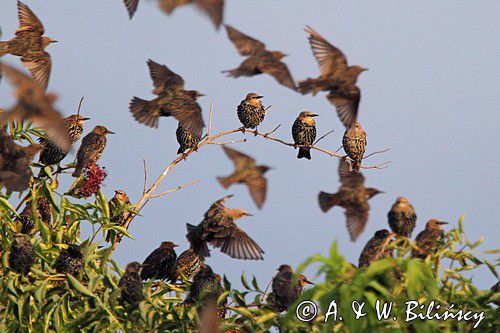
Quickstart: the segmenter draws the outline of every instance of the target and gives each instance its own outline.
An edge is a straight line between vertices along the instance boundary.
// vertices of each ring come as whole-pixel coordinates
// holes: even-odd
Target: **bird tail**
[[[229,70],[225,70],[221,72],[224,73],[229,77],[237,78],[241,76],[241,71],[237,68],[235,69]]]
[[[361,168],[361,161],[357,160],[353,160],[352,163],[352,170],[359,173]]]
[[[340,196],[338,193],[332,194],[321,191],[320,192],[318,196],[318,199],[321,210],[326,213],[326,212],[334,206],[340,204]]]
[[[311,78],[298,82],[298,89],[300,93],[304,95],[307,94],[311,93],[314,95],[318,92],[323,90],[324,88],[324,81],[325,80],[316,78],[317,79],[309,79]]]
[[[76,167],[75,168],[74,173],[73,171],[72,176],[76,178],[80,176],[81,175],[84,168],[84,164],[82,163],[78,163]]]
[[[228,187],[232,185],[232,183],[229,177],[217,177],[217,179],[223,188],[227,189]]]
[[[203,240],[201,238],[200,232],[201,232],[200,228],[197,226],[192,225],[188,223],[186,225],[187,229],[187,233],[186,237],[190,243],[193,250],[196,254],[204,258],[210,256],[210,252],[208,248],[207,243]]]
[[[298,159],[305,158],[309,160],[311,159],[310,149],[308,148],[299,148],[299,151],[297,157]]]
[[[135,119],[140,123],[144,124],[147,126],[154,128],[158,128],[158,122],[160,114],[159,110],[151,110],[151,102],[141,99],[137,97],[133,97],[133,98],[130,102],[129,107],[130,111]]]

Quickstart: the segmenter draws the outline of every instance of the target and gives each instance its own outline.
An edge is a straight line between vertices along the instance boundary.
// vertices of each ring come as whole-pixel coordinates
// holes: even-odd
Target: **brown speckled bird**
[[[44,50],[49,44],[58,42],[48,37],[44,36],[44,28],[42,24],[35,14],[22,2],[18,1],[18,13],[20,26],[16,33],[16,37],[8,41],[0,42],[0,57],[10,54],[20,57],[24,67],[30,71],[34,79],[39,83],[43,90],[47,88],[51,70],[51,55]]]
[[[118,285],[121,289],[121,297],[122,301],[126,302],[135,307],[143,298],[142,291],[142,281],[139,274],[141,269],[141,264],[138,262],[132,262],[127,265],[124,273],[120,279]]]
[[[216,248],[220,248],[221,252],[226,254],[233,258],[238,259],[263,260],[262,255],[264,252],[255,241],[254,241],[242,230],[236,225],[235,221],[240,218],[251,215],[242,209],[232,209],[224,206],[225,201],[233,195],[229,195],[213,203],[205,214],[203,220],[197,227],[186,223],[188,232],[186,236],[192,247],[195,252],[204,257],[211,256],[207,244],[209,243]]]
[[[204,264],[205,260],[204,258],[197,254],[194,250],[190,248],[182,253],[178,256],[172,269],[172,273],[169,279],[171,282],[175,282],[179,280],[184,276],[188,280],[192,279],[199,271]]]
[[[252,76],[264,73],[271,75],[281,84],[291,89],[296,90],[296,85],[288,68],[281,60],[286,55],[279,51],[268,51],[263,43],[243,33],[228,25],[225,25],[228,36],[239,52],[243,56],[247,56],[246,60],[242,62],[238,68],[222,71],[232,77],[237,78],[241,76]]]
[[[420,258],[425,259],[429,255],[434,254],[438,250],[439,246],[439,241],[444,241],[445,234],[441,227],[441,226],[449,223],[443,222],[437,219],[432,219],[427,222],[425,229],[418,234],[415,240],[416,242],[417,249],[413,249],[412,253],[412,257]]]
[[[221,281],[221,277],[217,274],[214,273],[210,266],[206,265],[203,265],[198,273],[194,276],[193,281],[190,287],[189,293],[187,297],[185,302],[189,305],[199,303],[202,307],[206,306],[208,302],[214,301],[216,302],[217,300],[224,291]],[[226,304],[227,300],[223,300],[221,305],[222,309]],[[219,311],[220,313],[224,313],[224,311]]]
[[[302,111],[299,115],[293,124],[292,129],[292,136],[296,145],[313,145],[317,135],[314,117],[319,116],[309,111]],[[297,158],[305,158],[309,160],[311,159],[310,148],[304,147],[299,147]]]
[[[269,296],[269,300],[270,304],[276,311],[281,312],[286,311],[301,295],[303,288],[306,284],[314,284],[309,281],[305,275],[294,273],[293,269],[288,265],[281,265],[278,270],[278,272],[272,281],[272,291]]]
[[[127,207],[130,205],[130,200],[127,194],[124,190],[115,190],[115,194],[111,200],[109,200],[108,205],[110,213],[110,221],[120,226],[124,226],[124,224],[131,214]],[[117,236],[115,230],[108,230],[105,238],[106,242],[113,242]],[[122,237],[118,237],[118,241],[119,239]]]
[[[348,66],[346,57],[343,53],[310,27],[308,27],[304,30],[309,34],[309,41],[314,55],[320,66],[321,74],[318,78],[313,79],[309,78],[298,83],[299,87],[299,91],[303,94],[313,93],[313,95],[320,91],[328,91],[327,99],[336,107],[337,113],[341,121],[347,129],[351,127],[356,123],[361,95],[360,90],[356,85],[357,79],[360,74],[368,69],[357,66]]]
[[[60,253],[53,266],[58,273],[63,274],[69,274],[78,277],[84,269],[84,265],[85,261],[84,256],[79,245],[75,244],[70,244],[67,249],[63,249]]]
[[[177,152],[177,154],[182,154],[187,150],[194,148],[196,151],[198,143],[199,142],[201,138],[192,134],[188,131],[183,128],[179,122],[176,132],[176,135],[177,141],[179,144],[179,148]]]
[[[347,129],[344,134],[342,142],[343,144],[343,148],[347,155],[351,158],[352,162],[352,169],[359,172],[361,165],[362,160],[365,152],[365,148],[367,144],[366,135],[360,123],[356,122],[353,127]]]
[[[16,221],[21,221],[21,233],[26,234],[30,234],[33,230],[35,226],[35,219],[33,215],[32,208],[32,200],[27,201],[23,210],[19,215],[19,218],[16,218]],[[37,198],[36,210],[37,218],[42,222],[46,224],[50,224],[51,220],[51,206],[48,200],[44,197]]]
[[[113,132],[109,131],[106,127],[102,126],[96,126],[91,133],[87,134],[82,140],[82,142],[77,153],[77,160],[75,169],[72,175],[74,177],[78,177],[82,174],[83,169],[98,161],[102,155],[107,143],[106,134],[116,134]]]
[[[163,241],[161,245],[150,254],[144,261],[142,265],[142,269],[140,275],[143,280],[147,280],[152,278],[157,279],[164,280],[172,276],[172,270],[175,264],[176,259],[177,255],[174,248],[178,246],[172,242],[168,241]]]
[[[322,211],[326,212],[334,206],[340,206],[345,209],[346,223],[350,235],[351,241],[355,241],[363,231],[368,220],[370,207],[367,200],[382,192],[374,188],[366,188],[364,185],[365,178],[362,174],[350,170],[349,162],[340,160],[338,171],[341,185],[337,193],[332,194],[321,191],[318,196],[319,205]]]
[[[195,136],[201,137],[202,131],[204,124],[201,107],[196,101],[197,98],[204,95],[193,90],[187,91],[184,88],[184,80],[165,65],[161,65],[151,60],[148,60],[148,66],[155,90],[151,92],[159,97],[149,101],[144,100],[134,96],[129,105],[130,111],[135,119],[140,123],[153,128],[158,128],[159,116],[168,117],[173,116],[182,126],[187,131],[191,133]]]
[[[393,205],[388,213],[388,222],[391,230],[399,236],[406,237],[410,237],[416,225],[417,216],[413,207],[406,198],[402,197],[398,197],[396,201]]]
[[[388,246],[395,234],[390,233],[388,230],[385,229],[375,232],[374,237],[369,240],[363,249],[360,255],[359,259],[358,268],[367,267],[373,262],[384,257],[388,257],[392,256],[392,250],[386,250]]]
[[[263,175],[272,168],[264,165],[256,165],[256,161],[249,156],[226,146],[223,146],[223,150],[233,163],[235,168],[234,172],[230,175],[226,177],[217,177],[217,179],[222,186],[226,189],[235,183],[244,184],[248,187],[251,196],[258,208],[261,209],[266,198],[267,186],[267,180]]]
[[[27,275],[35,261],[36,257],[33,246],[25,236],[25,235],[19,233],[15,235],[13,243],[12,241],[9,257],[9,264],[11,269],[18,273]]]
[[[250,128],[255,129],[255,135],[257,135],[257,126],[261,124],[264,120],[266,112],[261,100],[264,97],[256,93],[249,93],[244,100],[241,101],[237,108],[237,115],[240,121],[244,125],[241,129],[244,134],[246,128]]]

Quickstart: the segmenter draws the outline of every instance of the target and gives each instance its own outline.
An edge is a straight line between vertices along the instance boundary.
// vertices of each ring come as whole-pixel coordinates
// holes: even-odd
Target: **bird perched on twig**
[[[192,247],[195,252],[204,257],[211,256],[207,244],[209,243],[231,257],[237,259],[263,260],[262,255],[264,252],[255,241],[254,241],[242,230],[236,225],[235,221],[243,216],[252,216],[243,209],[232,209],[224,206],[225,201],[233,195],[229,195],[214,202],[205,214],[203,221],[197,226],[186,224],[188,232],[186,236]]]
[[[367,143],[366,134],[363,130],[360,123],[356,122],[353,127],[348,128],[345,132],[342,140],[343,148],[347,155],[351,158],[352,162],[352,169],[359,172]]]
[[[301,295],[303,288],[306,284],[314,284],[309,281],[305,275],[294,273],[293,269],[288,265],[282,265],[278,268],[278,272],[272,281],[272,291],[269,295],[269,303],[276,311],[281,312],[286,311]]]
[[[176,132],[176,135],[177,141],[179,144],[179,148],[177,152],[177,154],[182,154],[187,150],[194,148],[196,151],[198,143],[199,142],[201,138],[192,134],[188,131],[183,128],[179,122]]]
[[[445,234],[441,227],[443,225],[449,224],[446,222],[444,222],[437,219],[432,219],[427,222],[424,230],[419,233],[415,239],[417,248],[412,250],[412,257],[425,259],[429,255],[434,254],[438,250],[439,246],[439,241],[444,240]]]
[[[121,297],[122,301],[126,302],[132,305],[132,306],[136,306],[143,298],[142,291],[142,281],[139,274],[141,269],[141,264],[138,262],[132,262],[127,265],[124,273],[120,279],[118,285],[121,289]]]
[[[16,33],[16,37],[8,41],[0,42],[0,57],[10,54],[20,57],[24,67],[30,71],[33,77],[40,85],[43,90],[47,88],[51,70],[51,59],[50,54],[44,50],[49,44],[58,42],[48,37],[44,36],[44,28],[42,24],[35,14],[31,11],[29,7],[18,0],[18,13],[20,26]]]
[[[218,299],[224,291],[221,281],[220,275],[214,273],[210,266],[206,265],[203,265],[198,273],[194,276],[193,281],[190,287],[189,293],[186,299],[186,304],[190,305],[198,302],[203,308],[209,303],[213,301],[217,302]],[[224,307],[227,303],[227,299],[222,302],[219,312],[223,317],[224,312]]]
[[[399,236],[406,237],[410,237],[416,225],[417,216],[413,207],[406,198],[402,197],[398,197],[396,201],[392,206],[391,209],[388,213],[388,222],[391,230]]]
[[[68,274],[72,275],[76,277],[84,270],[84,263],[85,261],[84,256],[79,245],[75,244],[70,244],[67,249],[63,249],[60,253],[53,266],[59,274]]]
[[[29,241],[23,234],[17,233],[14,238],[14,241],[12,242],[9,257],[9,264],[11,269],[18,273],[27,275],[30,271],[31,268],[34,263],[36,258],[33,245]]]
[[[96,126],[91,133],[87,134],[82,140],[82,142],[77,153],[77,160],[75,169],[72,175],[74,177],[78,177],[82,174],[83,169],[97,162],[100,158],[106,146],[107,142],[106,135],[109,134],[115,134],[114,132],[110,131],[104,126]]]
[[[226,189],[235,183],[244,184],[248,187],[251,196],[258,208],[261,209],[266,198],[267,186],[267,180],[263,175],[272,168],[264,165],[256,165],[255,159],[236,150],[223,145],[223,150],[233,163],[235,168],[234,172],[230,175],[226,177],[217,177],[217,179],[222,186]]]
[[[27,201],[23,210],[19,215],[19,218],[16,218],[16,221],[21,221],[21,233],[26,234],[30,234],[33,230],[35,226],[35,220],[33,215],[32,208],[33,200]],[[50,224],[51,220],[51,206],[49,202],[45,197],[41,196],[36,199],[36,206],[35,213],[37,214],[37,218],[42,222],[46,224]]]
[[[112,199],[108,203],[110,214],[110,221],[122,227],[131,214],[127,207],[130,205],[130,200],[127,194],[124,190],[115,190],[115,194]],[[110,229],[107,233],[105,238],[106,242],[111,242],[115,240],[115,236],[116,237],[121,240],[121,236],[116,236],[116,231]]]
[[[364,267],[368,267],[372,262],[378,260],[384,256],[388,257],[392,256],[392,250],[387,250],[387,247],[395,235],[391,233],[388,230],[384,229],[376,232],[373,237],[367,243],[360,254],[358,266],[360,268]]]
[[[172,273],[169,279],[171,282],[175,282],[181,279],[182,276],[189,280],[193,278],[199,271],[204,264],[205,258],[199,255],[191,248],[182,253],[178,256],[172,269]]]
[[[314,117],[319,116],[309,111],[302,111],[292,125],[292,136],[296,145],[313,145],[317,135]],[[311,159],[310,148],[306,147],[299,147],[299,151],[297,157],[298,159],[305,158],[309,160]]]
[[[146,258],[141,266],[142,267],[140,277],[141,275],[142,280],[147,280],[152,278],[157,279],[164,280],[172,276],[172,270],[175,264],[176,259],[177,255],[174,248],[178,246],[172,242],[168,241],[163,241],[160,246],[156,249]]]
[[[279,51],[267,51],[265,44],[241,32],[229,25],[225,25],[228,36],[239,52],[243,56],[247,56],[246,60],[242,62],[238,68],[222,71],[232,77],[237,78],[241,76],[252,76],[264,73],[271,75],[281,84],[291,89],[296,90],[296,86],[288,67],[280,60],[287,55]]]
[[[314,96],[317,92],[324,91],[330,92],[326,97],[336,108],[339,118],[346,128],[352,127],[356,123],[361,95],[360,89],[356,85],[357,79],[360,74],[368,69],[358,66],[348,66],[346,57],[341,50],[332,45],[323,37],[309,26],[305,30],[309,35],[309,41],[314,55],[320,66],[321,74],[318,78],[313,79],[309,78],[298,83],[300,93],[305,94],[312,93]]]
[[[337,193],[332,194],[320,191],[318,199],[321,210],[326,213],[330,209],[335,206],[340,206],[345,209],[346,223],[348,231],[350,235],[351,241],[355,241],[363,231],[368,220],[370,207],[367,200],[382,192],[374,188],[366,188],[364,185],[365,178],[362,174],[350,170],[349,162],[340,160],[338,171],[341,185]]]
[[[244,134],[246,128],[250,128],[255,129],[255,137],[257,134],[257,126],[261,124],[264,120],[267,109],[263,105],[261,99],[264,97],[256,93],[249,93],[244,100],[241,101],[237,108],[237,115],[240,121],[244,126],[240,129]]]

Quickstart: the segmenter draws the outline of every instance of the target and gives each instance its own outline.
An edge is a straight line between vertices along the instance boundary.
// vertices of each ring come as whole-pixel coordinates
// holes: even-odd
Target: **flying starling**
[[[434,254],[438,250],[439,244],[438,242],[444,240],[445,234],[441,227],[441,225],[449,224],[447,222],[443,222],[437,219],[432,219],[427,222],[425,229],[418,234],[416,238],[416,243],[417,249],[413,249],[412,253],[412,257],[425,259],[429,255]]]
[[[139,274],[142,265],[138,262],[132,262],[126,265],[125,272],[120,279],[118,285],[121,289],[121,299],[135,307],[143,298],[142,291],[142,281]]]
[[[261,100],[263,97],[256,93],[249,93],[244,100],[243,99],[237,108],[237,114],[240,121],[243,125],[241,129],[244,134],[246,128],[250,128],[255,129],[255,135],[257,135],[257,126],[262,123],[265,117],[266,111],[263,105]]]
[[[281,265],[278,270],[278,272],[272,281],[272,291],[269,297],[270,303],[275,310],[279,312],[286,311],[301,295],[303,288],[306,284],[314,284],[309,281],[305,275],[294,273],[292,268],[288,265]]]
[[[352,166],[353,170],[359,172],[367,143],[366,134],[363,130],[360,123],[356,122],[354,126],[346,130],[344,134],[342,142],[343,144],[343,149],[353,162]]]
[[[384,256],[392,256],[392,251],[386,249],[390,242],[392,238],[396,234],[391,234],[388,230],[385,229],[375,232],[374,237],[369,240],[363,249],[360,255],[358,267],[360,268],[364,267],[368,267],[372,262],[377,260]]]
[[[22,212],[19,214],[20,218],[15,220],[20,220],[22,226],[21,229],[21,233],[26,234],[30,234],[33,230],[35,226],[35,222],[32,211],[32,200],[26,202],[25,206]],[[42,222],[46,224],[50,224],[51,220],[51,207],[49,201],[44,197],[40,197],[35,201],[37,202],[36,209],[37,218]]]
[[[393,232],[399,236],[406,237],[410,237],[416,225],[417,216],[413,207],[408,201],[405,197],[399,197],[393,205],[388,213],[388,222]]]
[[[263,43],[237,30],[229,25],[225,25],[228,36],[239,52],[243,56],[247,56],[247,59],[241,63],[239,67],[231,70],[222,71],[232,77],[237,78],[241,76],[252,76],[264,73],[271,75],[281,84],[293,90],[297,90],[296,86],[288,67],[280,60],[287,55],[279,51],[268,51]]]
[[[224,206],[225,201],[233,195],[229,195],[213,203],[205,214],[203,220],[197,227],[186,223],[188,232],[186,236],[192,247],[195,252],[204,257],[211,256],[207,244],[209,243],[216,248],[220,248],[221,252],[226,254],[235,259],[240,259],[263,260],[262,255],[264,252],[255,241],[254,241],[242,230],[236,225],[235,221],[240,218],[251,215],[242,209],[232,209]]]
[[[84,270],[84,266],[85,260],[83,254],[79,245],[75,244],[70,244],[67,249],[63,249],[60,253],[53,266],[58,273],[63,274],[68,274],[72,275],[76,277]]]
[[[169,279],[170,281],[175,283],[176,281],[181,279],[182,276],[189,280],[193,278],[200,270],[204,263],[205,259],[197,254],[190,248],[182,253],[178,256],[172,269],[172,273]]]
[[[217,177],[217,179],[222,186],[226,189],[235,183],[244,184],[248,187],[251,196],[258,208],[261,209],[266,198],[267,186],[267,180],[263,175],[272,168],[262,165],[256,165],[256,161],[251,157],[229,147],[223,145],[223,149],[226,154],[233,162],[235,170],[232,174],[226,177]]]
[[[292,135],[296,146],[297,145],[313,145],[316,138],[316,130],[314,117],[318,116],[318,115],[308,111],[302,111],[299,115],[293,124],[292,129]],[[305,158],[309,160],[311,159],[310,148],[304,147],[300,147],[297,157],[298,159]]]
[[[45,49],[49,44],[57,42],[49,37],[43,36],[44,32],[44,28],[42,24],[35,14],[22,2],[18,1],[18,13],[20,26],[16,33],[16,37],[8,41],[0,42],[0,57],[10,54],[20,57],[24,67],[30,71],[33,77],[40,85],[43,90],[47,89],[51,68],[51,58],[49,53],[45,52]]]
[[[298,83],[299,87],[299,91],[303,94],[313,93],[313,95],[320,91],[328,91],[327,99],[336,107],[337,113],[341,121],[347,129],[352,127],[356,122],[361,95],[360,90],[356,85],[357,79],[360,74],[368,69],[357,66],[348,66],[346,57],[343,53],[310,27],[308,27],[304,30],[309,34],[309,41],[314,55],[320,66],[321,74],[318,78],[313,79],[309,78]]]
[[[221,281],[221,277],[217,274],[214,273],[210,266],[206,265],[203,265],[198,273],[194,276],[193,281],[190,287],[189,293],[186,299],[186,303],[189,304],[199,303],[204,306],[210,301],[214,301],[216,302],[219,297],[224,291]],[[225,300],[223,306],[227,303]]]
[[[120,226],[124,226],[124,224],[127,220],[131,213],[127,209],[130,204],[130,200],[125,191],[121,190],[115,190],[115,194],[112,199],[108,203],[110,214],[110,221]],[[116,235],[114,230],[108,230],[105,238],[106,242],[111,242],[113,239],[112,235]]]
[[[106,127],[102,126],[96,126],[91,133],[87,134],[82,140],[82,142],[77,153],[77,160],[75,169],[72,175],[74,177],[78,177],[82,174],[83,169],[97,162],[100,158],[106,146],[107,141],[106,136],[108,134],[116,134],[113,132],[109,131]]]
[[[346,223],[350,236],[351,241],[355,241],[363,231],[368,220],[370,207],[367,200],[382,192],[374,188],[366,188],[364,185],[365,178],[362,174],[350,170],[349,162],[340,160],[338,171],[341,185],[337,193],[332,194],[321,191],[318,196],[318,199],[321,210],[326,213],[330,209],[335,206],[340,206],[345,209]]]
[[[29,241],[23,234],[17,233],[11,245],[11,250],[9,256],[9,264],[12,270],[18,273],[27,275],[29,273],[30,269],[34,263],[36,258],[33,245]]]
[[[163,241],[161,245],[150,254],[145,260],[142,265],[141,276],[142,280],[147,280],[152,278],[157,279],[164,280],[172,276],[172,270],[174,266],[177,256],[174,247],[178,246],[169,241]]]
[[[177,154],[181,154],[185,152],[187,150],[194,148],[196,149],[199,141],[200,141],[200,137],[199,136],[195,136],[188,131],[183,128],[179,122],[176,132],[176,135],[177,141],[179,144],[179,148],[177,152]]]
[[[155,90],[151,92],[159,97],[149,101],[134,97],[130,103],[130,111],[135,119],[140,123],[153,128],[157,128],[160,115],[166,117],[173,116],[182,126],[187,131],[196,136],[201,137],[202,131],[204,124],[201,108],[196,101],[196,98],[204,95],[193,90],[189,91],[184,90],[184,80],[178,75],[164,65],[161,65],[151,60],[148,60],[148,66]]]

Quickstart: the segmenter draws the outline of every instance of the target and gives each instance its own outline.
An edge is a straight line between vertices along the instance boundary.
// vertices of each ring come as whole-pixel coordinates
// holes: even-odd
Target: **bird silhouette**
[[[139,275],[140,269],[141,271],[141,266],[139,262],[132,262],[126,265],[124,274],[120,278],[118,285],[121,289],[121,300],[133,306],[137,306],[138,303],[143,299],[142,290],[142,281]]]
[[[11,269],[18,273],[26,275],[29,273],[31,268],[35,262],[36,258],[33,246],[26,236],[20,233],[16,233],[11,246],[9,256],[9,264]]]
[[[172,271],[174,267],[177,257],[176,253],[174,248],[178,246],[169,241],[163,241],[161,245],[150,254],[148,256],[143,262],[141,271],[140,275],[143,280],[147,280],[153,278],[164,280],[172,276]]]
[[[130,200],[127,194],[124,190],[115,190],[115,194],[112,199],[108,203],[110,214],[110,222],[123,227],[129,217],[131,213],[128,209],[130,204]],[[116,235],[116,231],[111,229],[107,231],[105,238],[106,242],[120,241],[121,237]]]

